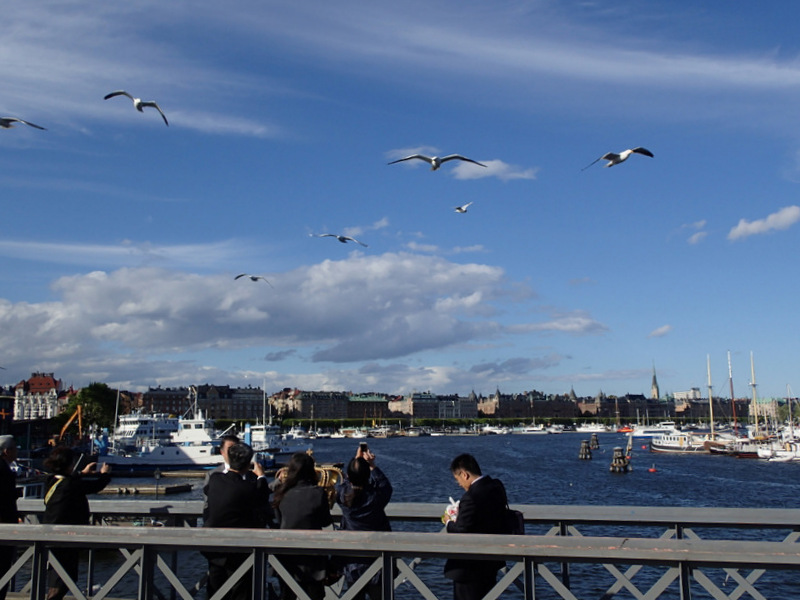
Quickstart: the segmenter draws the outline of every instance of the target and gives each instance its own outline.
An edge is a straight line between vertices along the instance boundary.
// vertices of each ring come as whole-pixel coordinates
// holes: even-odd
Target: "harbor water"
[[[393,502],[440,502],[443,510],[450,496],[457,499],[462,494],[449,472],[449,462],[459,453],[468,452],[476,456],[484,472],[504,481],[511,504],[619,505],[685,507],[800,508],[800,464],[771,462],[702,454],[658,454],[647,451],[647,440],[634,440],[630,473],[611,473],[609,469],[614,447],[626,447],[627,439],[622,433],[599,434],[600,448],[592,451],[592,460],[580,460],[578,456],[584,434],[565,433],[554,435],[503,435],[396,438],[366,440],[377,457],[377,462],[394,486]],[[339,439],[314,440],[314,454],[319,463],[346,463],[355,453],[361,440]],[[423,561],[417,569],[440,598],[451,598],[450,583],[441,576],[442,561]],[[768,598],[800,598],[800,581],[793,575],[788,579],[779,577],[769,585]],[[160,481],[171,484],[185,481],[193,486],[190,492],[170,497],[176,499],[202,498],[202,479],[169,478]],[[780,540],[784,534],[740,530],[729,535],[740,538]],[[437,523],[397,524],[396,529],[423,531],[441,531]],[[593,530],[591,535],[637,535],[628,528],[626,532]],[[572,582],[578,597],[597,597],[590,594],[577,593],[582,584],[575,576]],[[398,597],[419,598],[411,588],[398,591]],[[131,479],[130,484],[153,484],[153,480]],[[543,598],[558,598],[551,591],[536,595]],[[528,533],[544,533],[545,528],[539,529],[529,526]],[[126,480],[115,478],[111,486],[123,485]],[[715,531],[717,538],[729,537],[726,532]],[[649,530],[643,534],[655,538],[659,533]],[[507,592],[503,597],[516,597],[516,593]]]

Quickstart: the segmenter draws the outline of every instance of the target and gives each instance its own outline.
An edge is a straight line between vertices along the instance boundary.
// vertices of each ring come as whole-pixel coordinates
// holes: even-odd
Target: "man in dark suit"
[[[251,464],[254,452],[246,443],[236,443],[227,450],[228,471],[224,473],[220,472],[212,473],[204,490],[208,501],[203,513],[205,527],[240,528],[263,528],[271,517],[271,509],[269,503],[269,490],[263,469],[258,462]],[[209,563],[208,597],[212,596],[229,578],[248,556],[243,553],[210,553],[204,553]],[[250,600],[252,585],[252,574],[245,574],[230,591],[226,598],[240,600]]]
[[[0,522],[15,524],[20,520],[17,510],[17,500],[18,494],[16,486],[16,477],[9,465],[17,460],[17,444],[12,435],[2,435],[0,439]],[[15,556],[15,547],[7,545],[0,545],[0,576],[4,575],[10,568]],[[4,586],[0,591],[0,600],[4,600],[9,586]]]
[[[457,517],[446,522],[447,533],[471,533],[500,534],[507,533],[504,518],[507,502],[506,491],[501,481],[482,474],[481,470],[475,458],[469,454],[461,454],[452,461],[450,469],[457,482],[465,491],[459,503]],[[445,565],[444,575],[454,581],[454,600],[479,600],[485,596],[495,584],[498,570],[504,566],[504,561],[490,561],[459,559],[448,559]]]

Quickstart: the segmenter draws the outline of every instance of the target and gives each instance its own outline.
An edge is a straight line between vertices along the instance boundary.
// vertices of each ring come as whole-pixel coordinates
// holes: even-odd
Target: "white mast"
[[[711,376],[710,363],[710,355],[707,355],[707,383],[708,387],[709,407],[710,429],[710,436],[713,441],[715,438],[714,420],[713,407],[713,393]]]
[[[756,383],[755,379],[754,364],[753,353],[751,350],[750,354],[751,370],[751,383],[750,383],[752,390],[752,411],[754,416],[755,426],[755,435],[756,437],[760,436],[759,421],[758,415]]]

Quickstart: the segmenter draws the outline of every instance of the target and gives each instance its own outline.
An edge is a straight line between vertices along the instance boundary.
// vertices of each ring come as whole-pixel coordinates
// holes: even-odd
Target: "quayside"
[[[57,526],[36,524],[42,511],[41,500],[19,501],[27,523],[19,525],[0,525],[0,544],[17,546],[19,556],[11,571],[0,577],[0,587],[14,578],[12,592],[38,599],[46,594],[44,573],[53,547],[67,547],[90,550],[78,581],[70,583],[71,594],[83,599],[88,588],[92,598],[204,598],[205,561],[198,552],[210,550],[246,553],[245,565],[227,584],[241,576],[253,576],[254,598],[266,598],[287,575],[280,558],[289,555],[362,556],[374,560],[366,575],[347,591],[339,581],[327,589],[326,600],[350,600],[374,573],[382,573],[384,599],[450,599],[452,588],[442,575],[442,558],[455,556],[506,561],[508,567],[486,599],[507,598],[654,598],[766,598],[784,600],[795,597],[800,586],[800,509],[758,509],[610,506],[511,505],[525,514],[527,536],[445,534],[441,532],[442,504],[394,503],[386,507],[394,532],[364,532],[220,529],[198,528],[203,501],[101,500],[90,501],[95,526]],[[292,581],[288,582],[301,600],[308,598]]]

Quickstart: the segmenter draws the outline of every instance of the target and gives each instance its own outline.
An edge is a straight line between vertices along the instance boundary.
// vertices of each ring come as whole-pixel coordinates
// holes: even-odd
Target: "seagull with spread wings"
[[[18,118],[12,117],[0,117],[0,128],[5,129],[9,129],[13,127],[15,123],[21,123],[37,129],[46,130],[45,128],[27,121]]]
[[[352,237],[337,234],[327,233],[321,234],[310,234],[311,236],[316,237],[332,237],[336,238],[339,242],[343,243],[347,243],[348,241],[352,241],[361,245],[368,248],[368,245]]]
[[[274,287],[265,277],[258,275],[253,275],[245,273],[241,273],[234,277],[234,280],[237,280],[243,277],[246,277],[255,282],[259,280],[263,280],[271,286],[269,287]]]
[[[474,202],[470,202],[463,205],[455,207],[454,211],[458,213],[466,213],[468,208]]]
[[[638,147],[631,149],[627,149],[619,153],[610,152],[603,155],[582,169],[583,171],[601,160],[606,160],[610,161],[603,167],[610,167],[621,163],[625,161],[633,154],[639,154],[650,157],[654,156],[652,152],[642,147]]]
[[[459,160],[475,164],[482,167],[486,167],[486,165],[472,159],[456,154],[449,155],[444,157],[430,157],[420,154],[414,154],[398,159],[388,163],[390,165],[409,160],[416,159],[422,160],[428,162],[431,166],[432,171],[438,170],[445,162],[453,160]]]
[[[117,96],[125,96],[132,100],[134,106],[139,112],[143,112],[143,107],[153,107],[160,113],[166,125],[169,126],[166,116],[155,101],[143,101],[139,98],[135,97],[123,90],[119,90],[110,93],[105,96],[104,101]]]

